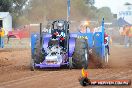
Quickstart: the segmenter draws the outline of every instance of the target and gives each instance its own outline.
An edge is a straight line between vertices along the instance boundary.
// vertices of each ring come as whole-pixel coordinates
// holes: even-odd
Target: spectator
[[[3,28],[1,26],[0,29],[0,47],[2,47],[3,49],[4,45],[4,35],[5,33]]]
[[[125,37],[124,41],[125,47],[129,47],[129,35],[128,37],[130,28],[128,25],[126,25],[123,30],[123,34]]]
[[[110,55],[109,42],[109,36],[105,31],[104,35],[104,39],[105,49],[106,47],[108,51],[108,55]]]

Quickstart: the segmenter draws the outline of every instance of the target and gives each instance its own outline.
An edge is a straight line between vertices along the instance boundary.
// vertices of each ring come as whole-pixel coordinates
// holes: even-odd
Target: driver
[[[60,23],[57,23],[56,27],[57,25],[57,29],[55,29],[53,34],[52,37],[52,38],[56,39],[58,35],[60,37],[61,36],[65,36],[64,32],[63,31],[64,27],[63,29],[64,25],[62,22],[58,22]]]
[[[63,31],[63,26],[64,28],[63,22],[62,24],[61,22],[57,24],[57,30],[59,34],[60,36],[62,31]]]
[[[65,44],[65,39],[61,34],[60,41],[60,46],[63,47],[64,50]]]

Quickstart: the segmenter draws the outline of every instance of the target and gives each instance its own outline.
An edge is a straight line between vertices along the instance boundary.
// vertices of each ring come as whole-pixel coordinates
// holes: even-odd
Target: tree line
[[[42,22],[48,19],[62,18],[66,18],[67,14],[67,0],[0,0],[0,12],[10,12],[12,14],[13,18],[13,22],[14,26],[17,26],[23,24],[23,25],[29,23],[33,23]],[[70,19],[77,20],[85,19],[94,20],[98,20],[100,22],[102,18],[103,17],[104,17],[106,21],[112,21],[113,17],[113,15],[109,7],[105,7],[99,8],[99,9],[94,6],[95,2],[95,0],[71,0],[71,15]]]

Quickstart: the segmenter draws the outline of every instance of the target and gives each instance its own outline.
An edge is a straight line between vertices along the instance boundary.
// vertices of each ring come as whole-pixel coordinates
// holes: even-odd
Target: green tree
[[[84,0],[85,4],[92,6],[95,4],[95,0]]]
[[[103,7],[97,10],[97,15],[99,23],[101,23],[102,18],[104,17],[105,21],[112,21],[113,17],[113,15],[110,8],[108,7]]]
[[[16,15],[17,16],[22,15],[23,12],[25,8],[23,7],[26,7],[27,3],[26,5],[27,0],[12,0],[13,4],[12,5],[12,13]]]
[[[131,3],[127,2],[123,5],[132,5]]]
[[[0,0],[0,12],[4,12],[11,11],[12,4],[12,0]]]
[[[18,15],[22,14],[22,11],[25,9],[22,7],[26,6],[26,4],[27,0],[0,0],[0,11],[3,12],[9,12],[14,13]]]
[[[21,16],[22,16],[25,9],[24,7],[25,7],[28,5],[26,4],[28,0],[0,0],[0,12],[10,12],[12,14],[13,20],[13,24],[14,26],[17,22],[17,19]]]
[[[67,14],[67,0],[31,0],[29,8],[32,8],[27,12],[29,12],[28,16],[30,19],[31,20],[40,21],[40,20],[42,21],[47,18],[48,19],[66,18]],[[95,14],[94,13],[97,12],[92,10],[94,9],[90,10],[92,9],[90,8],[94,6],[90,6],[94,4],[94,0],[71,0],[71,14],[70,18],[76,20],[84,18],[95,17]],[[90,3],[88,4],[86,6],[86,3]],[[93,12],[92,13],[92,14],[89,13]],[[84,2],[87,1],[89,2]],[[93,13],[94,15],[93,17]]]

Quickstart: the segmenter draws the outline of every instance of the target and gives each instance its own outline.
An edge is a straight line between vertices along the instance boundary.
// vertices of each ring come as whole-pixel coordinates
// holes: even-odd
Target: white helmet
[[[61,30],[63,29],[63,23],[59,22],[57,25],[57,28]]]
[[[63,23],[60,22],[56,25],[60,26],[63,26]]]

